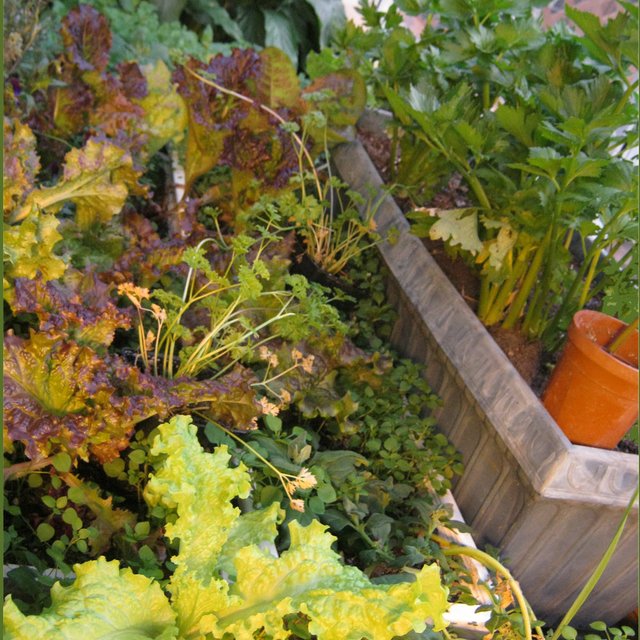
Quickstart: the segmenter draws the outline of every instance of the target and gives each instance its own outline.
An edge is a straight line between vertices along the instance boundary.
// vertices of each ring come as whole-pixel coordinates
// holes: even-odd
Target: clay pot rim
[[[584,325],[588,318],[607,322],[613,327],[614,332],[627,325],[624,322],[614,317],[597,311],[587,310],[581,310],[575,314],[569,327],[568,334],[569,340],[582,352],[595,362],[594,363],[615,375],[622,378],[629,383],[638,385],[638,366],[611,354],[604,350],[604,345],[588,336],[584,329]],[[633,333],[637,343],[638,337],[638,330]]]

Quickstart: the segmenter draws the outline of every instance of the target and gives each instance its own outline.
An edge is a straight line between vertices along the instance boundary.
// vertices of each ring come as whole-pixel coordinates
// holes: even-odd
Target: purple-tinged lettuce
[[[36,152],[36,139],[30,127],[16,119],[12,119],[5,117],[3,125],[4,137],[3,142],[4,154],[3,177],[3,209],[5,216],[23,202],[26,196],[34,187],[37,175],[40,169],[40,160]]]
[[[126,391],[136,382],[136,370],[132,367],[114,367],[90,348],[66,339],[57,333],[32,333],[28,340],[9,334],[4,340],[4,426],[10,440],[24,442],[26,456],[35,461],[61,450],[86,460],[91,452],[101,461],[112,459],[126,447],[135,424],[157,413],[154,397]]]
[[[177,410],[195,407],[229,428],[246,430],[254,427],[260,408],[251,385],[256,380],[250,370],[239,367],[217,380],[198,381],[190,378],[167,379],[146,374],[116,356],[101,357],[90,347],[70,339],[66,333],[53,329],[45,333],[32,332],[28,340],[8,333],[4,340],[4,430],[8,442],[22,441],[26,456],[33,460],[38,460],[63,450],[74,458],[88,459],[91,455],[101,462],[113,459],[127,446],[137,424],[153,415],[163,419]],[[88,312],[86,326],[82,326],[82,317],[68,311],[66,315],[67,329],[97,341],[107,341],[112,334],[107,318],[102,325]],[[50,315],[43,308],[40,312],[44,323],[52,322]]]
[[[82,71],[94,71],[103,72],[107,67],[112,40],[111,32],[106,18],[100,14],[91,6],[81,4],[67,14],[62,23],[61,34],[65,50],[65,56],[70,63],[76,66]]]
[[[250,172],[253,178],[273,189],[286,186],[290,177],[298,167],[296,149],[289,133],[284,131],[274,116],[262,109],[260,105],[270,108],[286,121],[293,121],[303,110],[299,101],[300,89],[294,74],[285,71],[290,62],[269,48],[259,53],[252,50],[234,49],[230,56],[217,55],[207,64],[192,60],[175,70],[174,79],[178,84],[178,90],[187,105],[189,122],[185,167],[188,193],[196,179],[218,164],[229,166],[233,172]],[[232,96],[198,77],[212,78],[217,86],[245,97],[245,100]],[[284,73],[285,85],[278,89],[276,85],[280,78],[279,73]]]
[[[58,282],[45,281],[40,277],[33,279],[17,278],[11,306],[15,313],[34,313],[38,318],[40,332],[62,332],[79,344],[93,347],[108,346],[112,343],[116,329],[128,329],[131,325],[129,314],[117,308],[109,298],[109,287],[100,281],[91,273],[81,274],[68,272],[67,277],[68,282],[75,275],[75,281],[66,286]]]

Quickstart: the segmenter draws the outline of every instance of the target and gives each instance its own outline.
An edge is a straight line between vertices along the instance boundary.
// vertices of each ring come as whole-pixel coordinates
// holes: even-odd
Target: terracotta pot
[[[603,348],[625,325],[615,318],[595,311],[584,310],[576,313],[569,328],[566,346],[543,395],[543,404],[572,443],[610,449],[614,448],[638,418],[638,332],[634,331],[617,351],[615,357]]]

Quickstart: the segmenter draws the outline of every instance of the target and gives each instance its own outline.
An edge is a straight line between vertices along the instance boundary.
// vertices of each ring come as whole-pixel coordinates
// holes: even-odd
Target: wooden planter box
[[[559,621],[590,576],[610,542],[638,481],[638,456],[571,444],[424,247],[422,241],[409,233],[409,224],[391,197],[386,197],[375,218],[381,235],[395,227],[399,233],[398,242],[380,244],[380,252],[390,272],[389,296],[400,314],[391,341],[402,354],[426,365],[426,379],[444,402],[435,414],[440,429],[461,452],[466,470],[452,490],[466,522],[472,526],[476,543],[498,547],[537,615],[551,625]],[[614,557],[574,624],[602,620],[612,625],[638,606],[638,508],[636,504]],[[341,178],[368,199],[376,192],[381,197],[382,180],[360,142],[349,142],[333,150],[333,161]]]

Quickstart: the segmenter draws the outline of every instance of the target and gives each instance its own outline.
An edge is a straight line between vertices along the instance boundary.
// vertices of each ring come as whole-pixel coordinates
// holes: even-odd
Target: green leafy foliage
[[[357,119],[366,99],[359,73],[335,68],[315,76],[305,90],[288,55],[270,46],[260,52],[239,49],[201,61],[181,59],[172,78],[164,34],[179,39],[184,32],[174,24],[159,25],[156,12],[140,1],[77,3],[55,1],[45,15],[48,71],[37,79],[32,73],[42,66],[25,56],[7,87],[5,195],[5,475],[7,482],[5,549],[9,561],[33,566],[8,580],[7,618],[14,637],[76,637],[93,633],[139,637],[247,637],[389,638],[425,628],[425,620],[440,628],[447,598],[436,566],[427,566],[393,585],[375,585],[357,568],[343,564],[326,527],[341,534],[340,549],[364,568],[422,566],[429,560],[429,534],[442,515],[430,500],[426,484],[412,492],[406,467],[390,477],[391,461],[406,454],[440,491],[456,470],[439,456],[448,449],[416,412],[433,402],[428,391],[406,367],[391,387],[398,400],[380,422],[367,420],[391,367],[387,354],[371,353],[365,303],[349,318],[356,303],[347,264],[364,254],[376,232],[370,218],[358,219],[359,200],[338,208],[341,185],[315,168],[313,156],[328,149]],[[314,283],[297,269],[296,252],[319,223],[335,239],[333,262],[322,263],[332,278]],[[283,33],[286,20],[338,13],[335,3],[307,2],[301,15],[285,16],[280,9],[264,9],[269,40]],[[187,169],[187,194],[178,204],[169,192],[167,144],[182,145]],[[176,418],[156,432],[157,423],[180,411],[191,411],[205,427],[199,443],[226,444],[212,454],[202,451],[189,418]],[[381,325],[388,322],[388,312],[380,308],[383,284],[376,280],[377,292],[366,301]],[[74,564],[78,578],[49,590],[52,566],[68,576]],[[209,2],[206,8],[233,33],[232,15]],[[364,423],[384,444],[375,452],[364,447]],[[359,321],[363,351],[344,336]],[[83,597],[101,602],[84,617],[78,610]],[[253,468],[229,467],[230,454]],[[154,579],[171,595],[159,601]],[[113,621],[103,613],[117,608]],[[318,198],[307,195],[311,183]]]
[[[637,38],[637,12],[625,10],[602,26],[596,16],[570,7],[566,14],[585,35],[576,36],[565,26],[544,30],[532,14],[532,4],[511,0],[507,2],[437,2],[427,7],[432,13],[418,39],[400,26],[395,6],[383,13],[368,3],[360,5],[368,32],[350,26],[341,37],[347,53],[337,57],[364,72],[376,99],[394,110],[390,175],[406,186],[402,191],[416,203],[416,232],[444,240],[451,251],[475,266],[482,281],[478,315],[485,324],[520,329],[531,337],[543,338],[548,348],[556,344],[572,313],[603,292],[597,283],[602,252],[616,251],[628,228],[637,226],[638,208],[626,199],[637,192],[637,178],[620,179],[631,170],[637,135],[637,105],[632,96],[637,87],[628,71],[634,64],[633,44]],[[440,210],[432,204],[433,196],[454,173],[463,177],[471,198],[468,209]],[[585,246],[594,235],[581,265],[574,266],[569,248],[573,237]],[[630,290],[635,286],[626,269],[615,285]],[[395,167],[397,147],[402,149],[402,161]]]
[[[216,0],[212,2],[204,2],[200,0],[186,0],[181,3],[183,20],[200,30],[204,27],[214,30],[217,41],[233,41],[250,43],[259,47],[276,47],[286,53],[296,69],[304,68],[305,58],[312,51],[327,45],[332,35],[344,22],[345,18],[343,5],[339,0],[306,0],[294,2],[290,0],[281,0],[265,5],[253,2],[235,2],[228,0]],[[160,0],[155,2],[159,6],[165,4]]]
[[[334,539],[318,521],[304,527],[294,522],[289,525],[290,547],[277,558],[257,543],[274,538],[273,517],[261,518],[252,514],[242,515],[231,501],[237,496],[247,496],[251,488],[245,466],[230,468],[226,446],[218,447],[212,455],[202,452],[189,419],[180,415],[160,428],[151,452],[155,459],[155,468],[144,494],[150,505],[161,504],[176,513],[176,519],[167,525],[167,536],[180,538],[180,550],[173,560],[176,568],[169,582],[171,605],[155,582],[100,559],[74,567],[77,577],[72,587],[53,586],[52,605],[39,616],[24,616],[9,597],[5,604],[5,626],[17,640],[44,633],[49,637],[78,637],[97,624],[103,633],[136,629],[139,638],[184,638],[212,634],[215,638],[231,632],[236,638],[249,638],[260,628],[274,637],[286,637],[285,617],[298,611],[307,617],[309,632],[321,639],[344,638],[389,638],[424,629],[429,618],[437,630],[445,627],[442,615],[448,606],[436,566],[424,566],[413,581],[389,586],[374,585],[359,570],[342,564],[338,555],[330,549]],[[236,579],[231,586],[220,577],[220,566],[229,534],[242,528],[246,546],[226,548],[234,560]]]

